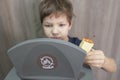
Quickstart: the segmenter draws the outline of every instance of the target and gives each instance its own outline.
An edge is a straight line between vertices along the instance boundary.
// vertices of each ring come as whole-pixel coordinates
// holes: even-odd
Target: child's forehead
[[[52,13],[49,15],[45,17],[50,18],[54,18],[52,17],[57,18],[62,17],[67,18],[67,15],[64,13],[56,12],[58,13]]]
[[[66,15],[64,14],[58,14],[60,15],[56,14],[52,14],[44,18],[43,23],[68,23],[69,22]]]

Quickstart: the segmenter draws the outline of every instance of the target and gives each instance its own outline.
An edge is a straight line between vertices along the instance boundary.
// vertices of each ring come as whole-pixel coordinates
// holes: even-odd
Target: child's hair
[[[58,16],[60,15],[58,14],[62,14],[62,13],[66,15],[69,22],[71,25],[71,21],[73,16],[73,8],[71,2],[68,0],[41,0],[40,4],[39,5],[40,19],[41,23],[43,23],[44,18],[52,14],[54,14]]]

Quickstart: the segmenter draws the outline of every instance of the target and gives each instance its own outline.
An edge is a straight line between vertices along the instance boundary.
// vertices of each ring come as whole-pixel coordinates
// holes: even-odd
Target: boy
[[[42,0],[40,3],[39,9],[40,11],[40,19],[44,32],[46,36],[46,37],[50,38],[59,39],[66,41],[68,41],[78,46],[79,46],[79,45],[81,41],[77,38],[73,38],[68,36],[68,33],[72,26],[72,24],[73,10],[72,5],[69,0]],[[116,65],[113,59],[106,57],[102,51],[100,50],[96,50],[92,49],[91,51],[87,53],[85,60],[85,64],[87,64],[87,65],[103,69],[106,71],[111,72],[115,72],[116,70]]]

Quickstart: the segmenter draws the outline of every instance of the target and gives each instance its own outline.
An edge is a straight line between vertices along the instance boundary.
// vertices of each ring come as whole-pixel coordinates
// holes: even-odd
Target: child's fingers
[[[87,56],[96,55],[94,54],[99,55],[105,56],[103,55],[105,54],[101,51],[99,50],[95,50],[93,49],[89,52],[88,52]]]
[[[103,64],[104,62],[104,60],[87,60],[86,62],[90,64]]]
[[[100,65],[91,65],[89,66],[95,67],[100,69],[101,68],[103,67]]]
[[[91,66],[96,67],[98,67],[99,68],[103,66],[104,62],[104,60],[89,60],[85,62]]]
[[[86,56],[85,60],[86,59],[87,60],[104,60],[105,58],[105,56],[98,54],[93,54]]]

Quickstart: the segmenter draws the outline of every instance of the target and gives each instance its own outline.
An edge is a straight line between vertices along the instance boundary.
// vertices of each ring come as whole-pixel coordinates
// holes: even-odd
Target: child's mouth
[[[54,39],[62,39],[59,37],[51,37]]]

